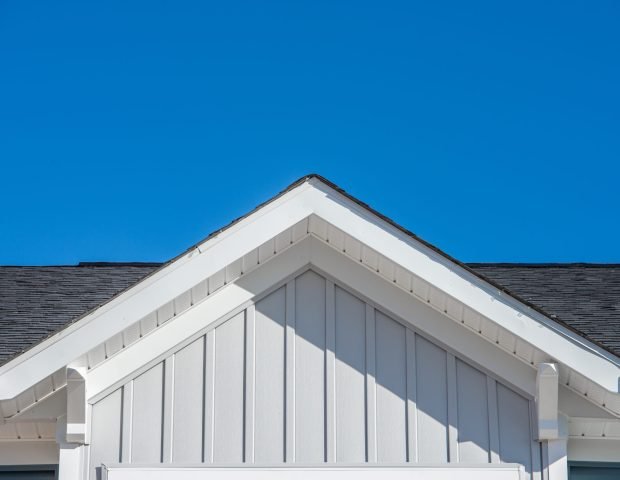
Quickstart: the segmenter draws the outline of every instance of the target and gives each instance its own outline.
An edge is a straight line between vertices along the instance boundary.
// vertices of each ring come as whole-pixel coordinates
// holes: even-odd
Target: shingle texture
[[[140,280],[157,268],[159,264],[82,264],[78,266],[39,267],[0,267],[0,365],[31,347]],[[620,265],[562,264],[476,264],[467,265],[472,269],[577,330],[587,337],[620,356]]]
[[[0,365],[70,323],[84,313],[98,306],[153,271],[157,267],[150,264],[141,265],[133,264],[110,264],[102,266],[0,267]]]
[[[560,320],[590,339],[598,343],[620,357],[620,264],[477,264],[468,265],[477,272],[504,287],[510,292],[538,307],[551,316]]]

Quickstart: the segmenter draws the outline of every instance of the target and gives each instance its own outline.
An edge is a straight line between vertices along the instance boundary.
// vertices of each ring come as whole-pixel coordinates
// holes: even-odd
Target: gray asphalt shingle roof
[[[478,273],[502,286],[518,297],[538,307],[551,317],[561,321],[591,340],[620,356],[620,264],[491,264],[477,263],[467,265]]]
[[[159,264],[95,264],[73,266],[23,267],[0,267],[0,363],[4,363],[77,319],[82,315],[134,284],[157,268]],[[572,264],[494,264],[476,263],[467,265],[478,273],[504,287],[510,292],[532,304],[620,356],[620,265]]]
[[[128,287],[134,284],[156,268],[156,264],[86,264],[75,266],[13,267],[0,267],[0,365],[74,321],[86,312],[100,305]]]

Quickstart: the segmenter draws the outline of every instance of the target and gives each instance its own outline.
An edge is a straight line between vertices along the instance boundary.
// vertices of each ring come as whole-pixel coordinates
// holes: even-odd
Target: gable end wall
[[[304,464],[341,463],[485,463],[516,462],[524,465],[528,478],[540,478],[540,449],[532,434],[532,401],[380,311],[331,280],[309,269],[223,322],[218,322],[205,334],[93,404],[89,464],[92,479],[101,463],[138,463],[275,464],[287,462]]]

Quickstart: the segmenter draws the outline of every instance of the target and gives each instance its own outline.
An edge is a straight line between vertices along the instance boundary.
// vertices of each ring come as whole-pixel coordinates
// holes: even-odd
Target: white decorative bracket
[[[68,367],[67,370],[67,406],[66,429],[66,442],[71,443],[84,444],[86,439],[86,414],[87,410],[86,397],[86,388],[85,369]]]
[[[537,368],[536,387],[536,392],[537,434],[539,441],[548,440],[555,440],[559,438],[558,405],[558,397],[559,373],[557,364],[553,363],[540,363]]]

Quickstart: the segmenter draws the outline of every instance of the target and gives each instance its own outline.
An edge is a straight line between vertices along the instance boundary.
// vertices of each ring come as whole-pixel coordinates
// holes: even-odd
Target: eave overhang
[[[309,176],[297,182],[278,196],[163,266],[145,279],[35,347],[0,367],[0,400],[13,399],[109,341],[145,318],[186,295],[207,279],[219,276],[223,285],[244,273],[242,260],[256,250],[260,265],[260,248],[274,249],[266,258],[305,235],[312,235],[363,264],[387,280],[425,301],[431,306],[471,329],[477,329],[479,334],[534,366],[539,361],[552,361],[560,365],[560,381],[615,413],[620,415],[620,399],[618,385],[620,358],[514,297],[344,193],[318,176]],[[507,339],[506,335],[515,337],[519,342]],[[307,231],[294,233],[301,226]],[[531,351],[523,352],[523,345]],[[229,277],[228,271],[236,264]]]

